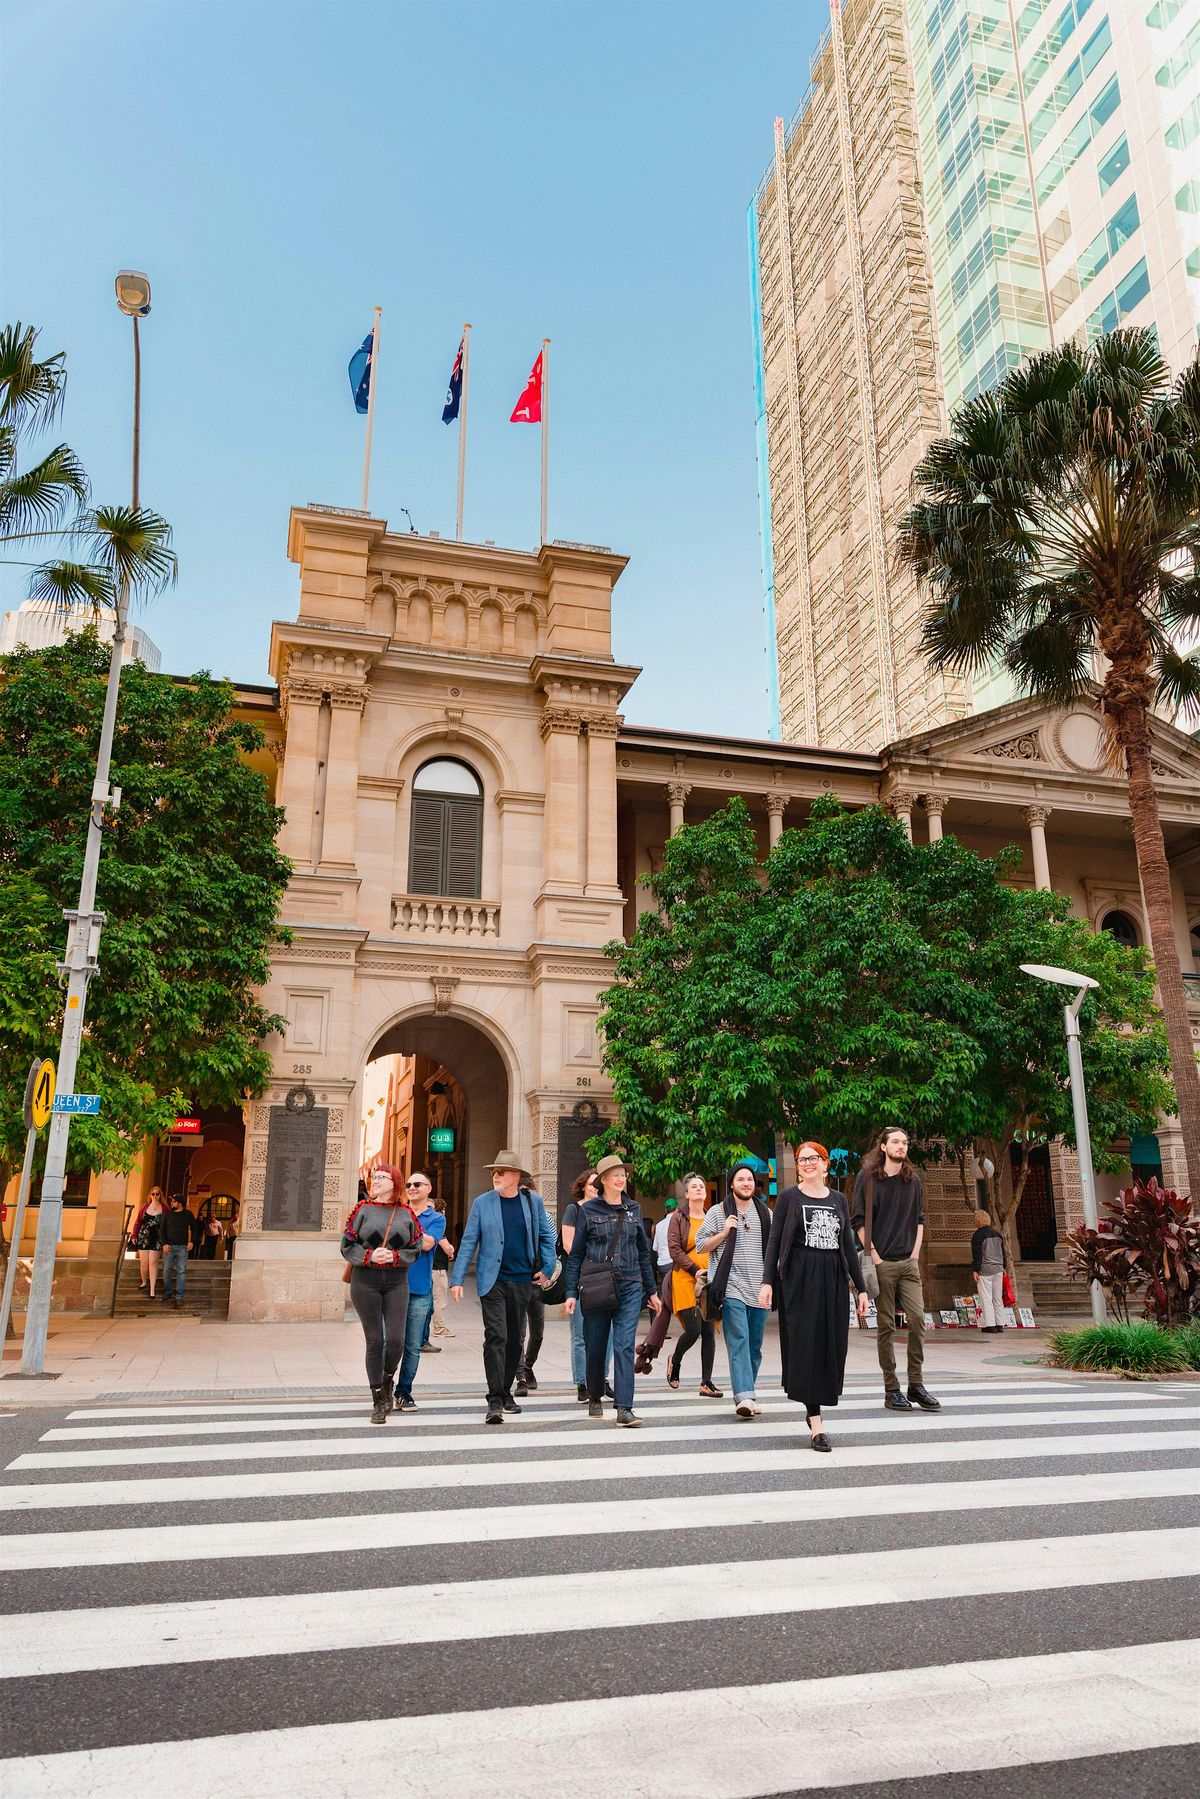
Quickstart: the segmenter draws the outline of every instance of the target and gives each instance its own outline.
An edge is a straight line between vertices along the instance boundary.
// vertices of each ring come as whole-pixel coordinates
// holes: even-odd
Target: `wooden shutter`
[[[479,800],[451,798],[443,802],[447,810],[444,871],[445,883],[441,891],[448,896],[472,898],[480,898],[482,819],[482,806]]]
[[[439,894],[446,890],[442,887],[443,837],[447,800],[418,794],[413,796],[410,818],[409,892],[416,894]]]

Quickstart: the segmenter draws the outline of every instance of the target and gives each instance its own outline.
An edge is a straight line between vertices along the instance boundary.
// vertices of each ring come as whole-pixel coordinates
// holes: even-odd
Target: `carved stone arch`
[[[393,1033],[402,1033],[407,1024],[441,1037],[444,1027],[467,1027],[478,1035],[496,1056],[507,1080],[506,1128],[492,1133],[505,1137],[505,1143],[476,1144],[472,1161],[482,1161],[481,1150],[489,1157],[505,1145],[521,1149],[525,1128],[521,1097],[531,1085],[514,1043],[490,1015],[458,1000],[457,989],[448,1014],[435,1013],[433,980],[416,977],[400,977],[412,996],[404,1003],[376,1014],[366,1030],[360,1024],[354,1063],[360,1073],[352,1105],[361,1109],[362,1084],[368,1057]],[[421,1048],[420,1053],[429,1053],[438,1046],[435,1042]],[[447,960],[446,973],[453,976],[453,961]],[[480,1170],[480,1187],[485,1189],[487,1179]]]
[[[390,637],[395,636],[398,619],[397,607],[402,603],[396,585],[388,578],[377,582],[371,593],[368,611],[368,623],[371,630],[385,633]]]
[[[393,748],[387,760],[387,772],[391,779],[408,779],[423,762],[441,753],[473,763],[478,757],[484,765],[477,770],[487,793],[520,787],[515,768],[502,743],[470,724],[455,719],[452,737],[446,724],[430,720],[409,731]]]
[[[419,644],[426,644],[432,641],[434,608],[432,597],[427,588],[421,585],[415,585],[409,594],[407,604],[407,617],[403,635],[408,642]]]

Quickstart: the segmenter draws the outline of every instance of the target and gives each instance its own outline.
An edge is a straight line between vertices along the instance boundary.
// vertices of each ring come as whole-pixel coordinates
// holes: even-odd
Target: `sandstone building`
[[[624,559],[602,548],[553,542],[534,554],[409,535],[361,513],[311,505],[292,512],[288,548],[299,569],[299,615],[272,628],[269,685],[238,688],[239,710],[262,725],[269,743],[255,760],[288,813],[281,842],[295,865],[283,912],[293,940],[276,954],[266,1003],[288,1019],[268,1091],[238,1114],[204,1115],[147,1154],[133,1175],[73,1183],[56,1302],[107,1312],[125,1212],[157,1178],[239,1230],[235,1257],[189,1273],[189,1289],[202,1294],[207,1273],[235,1318],[341,1318],[344,1300],[337,1236],[361,1170],[379,1158],[432,1168],[455,1228],[499,1146],[514,1145],[552,1205],[561,1200],[608,1098],[596,1035],[599,992],[611,977],[602,945],[632,928],[650,898],[636,877],[653,869],[668,835],[741,793],[766,848],[824,792],[855,805],[883,800],[922,842],[949,830],[982,853],[1016,841],[1024,853],[1018,880],[1060,889],[1093,925],[1142,942],[1145,930],[1123,784],[1103,766],[1094,715],[1018,703],[857,752],[628,726],[620,710],[637,672],[611,657],[611,613]],[[1173,873],[1179,955],[1189,978],[1200,1045],[1200,745],[1161,722],[1154,727],[1162,812]],[[1080,1210],[1075,1157],[1054,1144],[1040,1151],[1018,1219],[1035,1298]],[[969,1225],[955,1177],[930,1177],[930,1263],[944,1290],[960,1287]],[[1168,1120],[1150,1140],[1129,1145],[1130,1160],[1185,1184],[1178,1132]]]

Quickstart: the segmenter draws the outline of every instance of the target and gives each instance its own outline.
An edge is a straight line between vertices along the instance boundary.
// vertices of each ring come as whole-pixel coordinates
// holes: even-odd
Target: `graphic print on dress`
[[[806,1247],[831,1250],[838,1250],[840,1241],[840,1222],[837,1212],[830,1207],[806,1204],[802,1207],[804,1222]]]

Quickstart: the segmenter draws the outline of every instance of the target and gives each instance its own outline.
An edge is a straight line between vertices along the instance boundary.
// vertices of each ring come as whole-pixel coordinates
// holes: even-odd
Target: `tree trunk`
[[[1175,938],[1169,872],[1152,771],[1147,710],[1130,705],[1115,713],[1114,724],[1126,758],[1134,840],[1171,1063],[1191,1195],[1200,1203],[1200,1075],[1189,1021],[1178,947]]]

